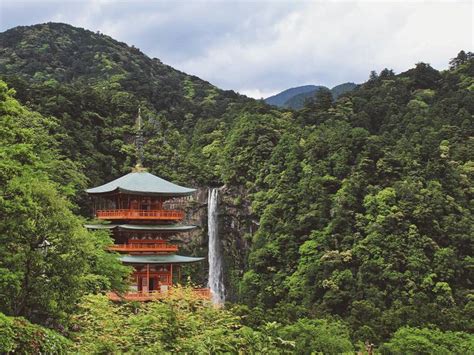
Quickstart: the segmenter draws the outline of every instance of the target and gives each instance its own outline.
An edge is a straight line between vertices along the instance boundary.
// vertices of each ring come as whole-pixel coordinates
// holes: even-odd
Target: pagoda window
[[[151,206],[153,211],[154,210],[160,210],[161,208],[161,203],[157,200],[153,200]]]
[[[169,275],[167,274],[160,274],[159,277],[159,283],[162,284],[167,284],[171,283],[169,281]]]
[[[140,209],[143,210],[149,210],[150,208],[150,200],[148,199],[142,199],[140,203]]]
[[[150,277],[149,280],[149,291],[152,291],[157,289],[157,283],[158,285],[157,278],[155,277]]]

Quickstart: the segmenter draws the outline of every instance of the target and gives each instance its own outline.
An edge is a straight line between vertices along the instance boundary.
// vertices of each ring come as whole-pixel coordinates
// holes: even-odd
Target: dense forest
[[[0,313],[0,352],[164,353],[168,352],[339,353],[364,350],[366,341],[374,343],[378,352],[389,354],[469,353],[474,351],[473,245],[474,111],[474,55],[462,51],[449,61],[450,69],[439,72],[426,63],[418,63],[410,70],[396,75],[391,69],[370,73],[368,81],[335,99],[329,90],[320,90],[298,110],[276,108],[229,91],[223,91],[198,78],[180,72],[110,37],[66,25],[53,23],[12,29],[0,34],[0,143]],[[127,173],[135,160],[134,128],[137,106],[142,108],[145,126],[144,164],[155,175],[192,187],[225,186],[232,209],[245,211],[239,236],[246,247],[238,248],[222,235],[226,251],[226,277],[230,302],[221,310],[193,298],[184,287],[181,297],[147,304],[112,304],[102,295],[107,289],[123,289],[128,270],[104,249],[112,242],[106,233],[90,233],[81,226],[89,215],[84,189]]]

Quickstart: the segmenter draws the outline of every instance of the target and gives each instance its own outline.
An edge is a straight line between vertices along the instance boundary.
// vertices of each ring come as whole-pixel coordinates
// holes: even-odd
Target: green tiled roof
[[[201,261],[205,259],[204,257],[192,257],[184,256],[173,254],[168,254],[164,255],[121,255],[120,260],[125,263],[136,264],[173,264],[190,263],[197,262]]]
[[[178,225],[174,224],[170,225],[151,225],[129,224],[100,224],[94,225],[85,225],[83,226],[89,229],[114,229],[131,230],[154,231],[182,232],[191,230],[197,227],[193,225]]]
[[[120,192],[140,194],[150,194],[168,196],[185,196],[190,195],[196,191],[195,189],[185,187],[175,184],[144,171],[133,172],[100,186],[92,188],[86,190],[87,193],[92,194],[102,194],[114,192]]]

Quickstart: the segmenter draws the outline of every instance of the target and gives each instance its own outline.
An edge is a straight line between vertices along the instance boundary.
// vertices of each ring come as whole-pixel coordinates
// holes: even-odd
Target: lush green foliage
[[[353,347],[351,343],[348,329],[338,322],[330,322],[326,320],[311,320],[302,318],[293,324],[287,325],[278,330],[278,334],[284,339],[290,339],[295,341],[295,353],[300,354],[312,354],[316,352],[327,354],[337,354],[353,352]]]
[[[214,307],[208,302],[195,299],[190,289],[176,289],[173,295],[161,301],[137,304],[113,304],[104,296],[87,296],[80,305],[80,310],[71,323],[73,328],[78,330],[70,334],[75,344],[75,350],[84,353],[173,353],[177,352],[188,353],[284,353],[293,349],[294,345],[291,341],[286,341],[276,336],[276,325],[270,324],[258,331],[242,325],[239,317],[227,310]]]
[[[305,354],[318,353],[333,354],[350,353],[354,351],[347,328],[342,322],[313,319],[300,319],[294,323],[285,325],[277,322],[265,322],[261,317],[259,324],[251,324],[246,320],[253,312],[242,306],[235,306],[229,309],[217,308],[208,302],[197,299],[189,288],[174,289],[174,295],[159,301],[137,304],[130,303],[122,304],[113,304],[104,296],[87,296],[80,305],[80,310],[72,321],[72,328],[76,330],[71,333],[75,351],[87,353],[115,353],[119,352],[142,353],[226,353]]]
[[[200,80],[178,72],[110,38],[56,23],[15,29],[2,34],[0,73],[17,92],[19,100],[56,121],[24,110],[13,119],[7,109],[2,137],[1,202],[12,223],[3,223],[1,236],[18,235],[4,252],[9,267],[0,266],[0,288],[23,274],[14,258],[34,261],[40,268],[46,266],[43,255],[36,250],[43,230],[55,227],[48,216],[65,217],[51,238],[66,241],[59,229],[72,232],[71,242],[85,237],[60,194],[69,196],[85,182],[77,170],[82,168],[94,184],[119,175],[134,162],[133,123],[137,105],[142,107],[146,130],[145,165],[160,176],[191,185],[227,185],[230,191],[239,191],[235,205],[251,206],[250,217],[235,216],[249,250],[237,250],[245,258],[244,269],[228,264],[236,282],[228,285],[234,297],[262,316],[260,324],[251,314],[245,321],[257,334],[243,326],[229,337],[233,316],[224,312],[223,328],[203,328],[203,334],[211,335],[217,350],[224,340],[233,346],[247,346],[245,332],[251,337],[271,336],[270,350],[275,338],[311,344],[317,349],[353,349],[349,342],[312,339],[311,335],[350,334],[353,343],[368,340],[379,344],[401,329],[383,351],[410,351],[417,340],[429,350],[449,348],[447,341],[433,341],[430,335],[452,337],[450,331],[472,331],[474,318],[473,281],[473,163],[474,65],[472,53],[461,53],[451,61],[451,68],[441,73],[423,62],[399,76],[387,69],[370,75],[369,81],[334,102],[329,92],[322,90],[302,110],[284,112],[215,88]],[[87,321],[77,339],[82,346],[93,348],[91,326]],[[132,349],[126,334],[117,346],[104,339],[104,349]],[[173,343],[156,343],[165,350],[189,346],[183,339]],[[39,210],[40,226],[28,223],[28,209]],[[129,326],[118,307],[109,317]],[[312,319],[338,317],[347,327]],[[64,244],[58,255],[73,255],[78,250]],[[167,325],[175,318],[158,305]],[[63,309],[51,301],[44,310],[51,312]],[[198,310],[200,325],[211,310]],[[441,329],[444,333],[428,330],[413,330],[404,326]],[[200,341],[192,328],[188,337]],[[45,294],[55,302],[54,289]],[[11,249],[27,252],[15,257]],[[9,303],[19,295],[8,293]],[[42,298],[30,298],[44,307]],[[24,244],[35,234],[34,244]],[[61,154],[77,163],[57,157]],[[110,267],[107,281],[116,267]],[[49,206],[46,212],[37,206]],[[82,263],[71,257],[71,263]]]
[[[193,128],[202,121],[222,116],[231,104],[248,102],[249,100],[230,91],[223,91],[196,77],[184,74],[162,63],[156,58],[150,59],[137,49],[116,41],[107,36],[62,24],[49,24],[15,28],[0,34],[1,48],[0,74],[6,82],[17,90],[17,98],[42,114],[56,116],[61,124],[57,130],[61,135],[61,149],[68,157],[83,164],[93,185],[100,183],[111,176],[118,176],[130,168],[131,163],[129,158],[135,154],[133,144],[134,133],[133,128],[138,107],[141,106],[146,128],[147,138],[145,165],[161,176],[181,182],[192,177],[201,183],[202,170],[187,158],[188,143],[187,138],[193,134]]]
[[[374,77],[350,96],[328,105],[310,105],[293,116],[303,126],[282,136],[261,168],[261,176],[252,187],[254,212],[260,217],[260,227],[254,238],[247,271],[241,283],[241,297],[251,305],[272,308],[288,303],[304,304],[308,315],[338,315],[350,323],[354,339],[380,341],[403,325],[421,326],[433,324],[445,329],[472,329],[471,272],[473,246],[472,185],[473,128],[474,94],[472,89],[474,64],[471,59],[449,71],[440,73],[425,64],[418,64],[416,68],[398,76],[387,70]]]
[[[391,340],[380,348],[382,354],[467,354],[472,353],[474,346],[474,336],[458,332],[442,332],[436,329],[419,329],[407,327],[403,327],[396,332]]]
[[[66,354],[71,347],[71,341],[56,332],[37,325],[32,324],[23,318],[19,318],[7,317],[0,312],[0,352],[3,354],[9,353],[28,354]]]
[[[2,217],[0,224],[0,295],[2,300],[0,310],[8,315],[23,316],[44,323],[48,323],[66,319],[78,299],[86,292],[122,287],[127,271],[105,248],[111,241],[107,235],[88,233],[82,226],[83,221],[73,214],[71,202],[65,197],[73,195],[76,186],[83,186],[84,178],[75,164],[59,155],[56,148],[56,142],[49,130],[56,122],[26,109],[11,97],[12,93],[4,83],[0,81],[0,155],[1,159],[0,194],[0,213]]]

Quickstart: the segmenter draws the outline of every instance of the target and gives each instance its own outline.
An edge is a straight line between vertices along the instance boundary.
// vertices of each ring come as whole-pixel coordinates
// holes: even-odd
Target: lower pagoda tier
[[[170,224],[141,224],[131,223],[88,224],[84,227],[93,230],[110,230],[115,243],[107,248],[119,253],[118,259],[124,264],[133,267],[133,271],[130,277],[130,290],[124,294],[119,294],[112,292],[108,294],[109,298],[114,301],[147,301],[167,297],[173,293],[173,285],[181,283],[181,265],[203,261],[206,258],[186,256],[176,254],[179,248],[170,237],[177,234],[193,230],[196,226],[192,225]],[[194,288],[193,293],[198,299],[211,299],[209,288]]]
[[[132,283],[130,287],[131,291],[139,292],[162,291],[167,291],[173,284],[174,278],[179,282],[181,278],[181,264],[197,262],[204,260],[204,258],[183,256],[174,254],[155,255],[121,255],[119,259],[126,265],[133,266],[134,271],[131,277]]]
[[[139,298],[144,299],[160,297],[167,294],[172,288],[173,284],[180,283],[181,277],[181,265],[201,261],[205,259],[201,257],[192,257],[173,254],[165,254],[161,255],[151,254],[140,254],[138,255],[121,255],[119,258],[124,264],[133,266],[134,270],[131,279],[130,291],[121,298],[128,299],[135,299]],[[208,294],[207,289],[196,289],[201,296]]]

